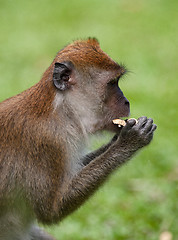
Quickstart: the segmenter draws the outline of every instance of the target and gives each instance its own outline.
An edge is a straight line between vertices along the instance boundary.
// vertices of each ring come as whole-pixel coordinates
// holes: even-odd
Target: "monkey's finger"
[[[135,127],[136,129],[140,129],[141,128],[145,125],[147,121],[147,117],[143,116],[143,117],[138,118],[138,122]]]
[[[157,126],[156,124],[152,124],[152,126],[149,132],[146,133],[147,136],[153,136],[154,131],[156,130]]]
[[[129,119],[126,123],[126,127],[125,125],[122,129],[122,133],[128,132],[136,123],[136,120],[134,119]]]
[[[152,140],[155,129],[156,131],[157,126],[154,124],[153,123],[151,130],[147,133],[147,137],[149,140],[149,142]]]
[[[152,128],[153,123],[153,119],[149,118],[145,124],[143,128],[143,132],[146,133],[148,133]]]
[[[152,127],[150,131],[149,132],[149,133],[153,133],[157,128],[157,125],[156,124],[152,124]]]

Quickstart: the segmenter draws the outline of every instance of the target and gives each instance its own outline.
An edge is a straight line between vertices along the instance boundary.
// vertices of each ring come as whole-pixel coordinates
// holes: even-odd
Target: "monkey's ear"
[[[70,83],[71,72],[72,74],[72,68],[73,66],[71,62],[66,62],[62,63],[56,62],[54,67],[53,76],[53,82],[55,87],[61,91],[63,91],[69,88],[72,83],[71,81]]]

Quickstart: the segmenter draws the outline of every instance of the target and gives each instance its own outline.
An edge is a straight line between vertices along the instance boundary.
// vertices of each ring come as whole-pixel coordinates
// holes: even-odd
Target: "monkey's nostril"
[[[128,108],[130,105],[129,101],[127,99],[125,102],[125,106],[126,104]]]

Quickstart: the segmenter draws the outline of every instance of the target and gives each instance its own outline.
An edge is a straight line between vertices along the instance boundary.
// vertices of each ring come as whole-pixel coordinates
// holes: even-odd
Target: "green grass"
[[[68,0],[64,1],[54,0],[23,1],[19,0],[0,0],[0,31],[1,35],[0,42],[0,101],[16,94],[37,82],[56,54],[63,46],[75,39],[91,36],[97,37],[101,44],[102,49],[106,51],[116,61],[125,63],[131,72],[121,84],[124,93],[131,102],[131,111],[133,118],[145,115],[153,118],[158,127],[152,144],[137,155],[131,162],[115,173],[105,185],[83,206],[76,212],[67,218],[58,226],[47,228],[57,239],[74,240],[112,240],[117,239],[122,240],[154,240],[159,239],[160,233],[164,231],[170,231],[173,235],[173,239],[178,239],[178,191],[177,187],[178,175],[178,102],[177,63],[178,33],[177,29],[178,23],[177,13],[178,1],[138,0],[112,0],[108,1],[98,0]],[[96,140],[92,147],[98,147]]]

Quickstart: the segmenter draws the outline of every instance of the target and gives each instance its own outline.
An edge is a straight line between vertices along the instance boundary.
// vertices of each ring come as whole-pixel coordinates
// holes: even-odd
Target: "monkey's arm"
[[[59,211],[53,213],[53,217],[54,221],[60,220],[75,210],[87,200],[106,179],[117,167],[119,167],[129,159],[130,159],[135,152],[139,149],[148,144],[152,140],[154,130],[156,129],[156,125],[154,125],[152,119],[148,119],[143,117],[139,121],[135,126],[135,120],[129,120],[126,125],[123,129],[119,138],[102,154],[94,159],[86,166],[72,179],[61,198],[60,195],[57,197],[54,205],[59,207],[54,209]]]
[[[88,165],[91,161],[102,154],[116,141],[118,137],[118,134],[116,134],[109,143],[104,145],[98,149],[88,154],[82,158],[82,162],[84,166]]]

